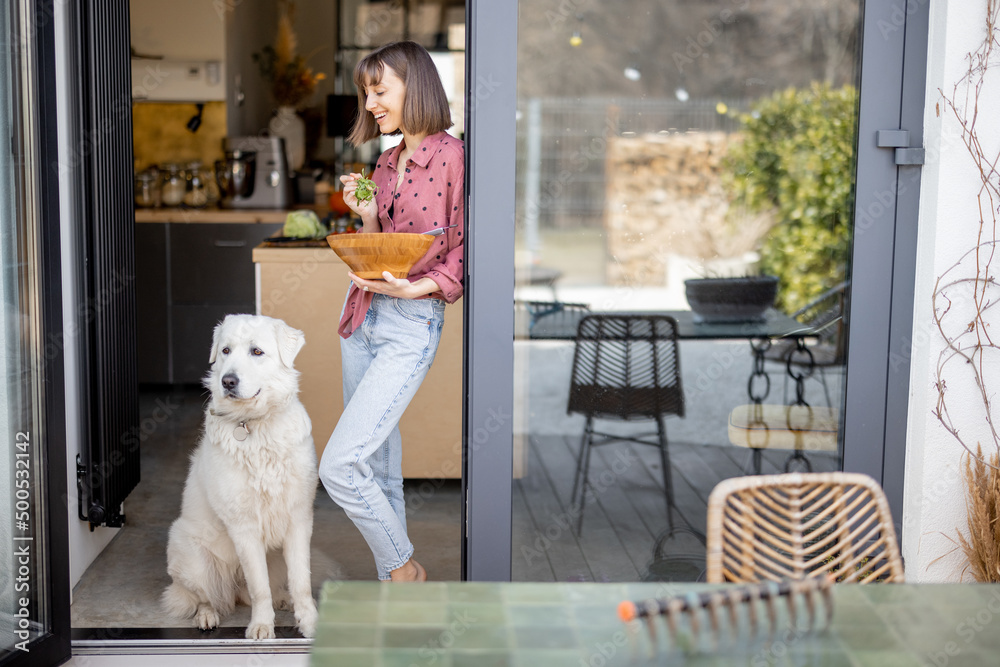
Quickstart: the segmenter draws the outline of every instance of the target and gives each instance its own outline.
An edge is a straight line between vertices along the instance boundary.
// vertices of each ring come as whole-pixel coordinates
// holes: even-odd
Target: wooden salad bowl
[[[334,234],[326,237],[327,242],[341,260],[345,262],[358,277],[369,280],[383,280],[383,271],[387,271],[397,278],[406,278],[413,265],[424,256],[433,243],[435,237],[426,234],[406,233],[353,233],[349,234]]]

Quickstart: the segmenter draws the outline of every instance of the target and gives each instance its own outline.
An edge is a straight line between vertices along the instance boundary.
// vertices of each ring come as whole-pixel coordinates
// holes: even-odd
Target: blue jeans
[[[331,498],[342,507],[363,535],[374,555],[379,579],[389,580],[391,571],[405,564],[412,556],[413,546],[407,536],[401,465],[402,443],[398,425],[404,411],[418,390],[434,358],[441,337],[445,303],[438,299],[409,300],[376,294],[362,325],[341,343],[345,409],[324,451],[318,475]]]

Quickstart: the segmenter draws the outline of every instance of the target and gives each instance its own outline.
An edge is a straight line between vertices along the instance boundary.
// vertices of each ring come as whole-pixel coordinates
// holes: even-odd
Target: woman
[[[361,60],[353,72],[361,109],[348,139],[356,146],[383,135],[403,135],[401,144],[382,153],[371,176],[377,187],[376,197],[360,202],[355,195],[359,173],[342,176],[345,202],[363,219],[363,233],[421,233],[444,228],[424,257],[413,266],[407,279],[397,279],[385,271],[383,280],[365,280],[349,272],[351,282],[340,322],[345,409],[324,451],[319,473],[326,490],[358,527],[373,552],[380,581],[426,581],[426,571],[413,557],[413,545],[407,537],[401,466],[402,446],[398,423],[433,361],[441,335],[445,303],[453,303],[463,294],[464,224],[464,144],[444,131],[453,125],[446,97],[430,54],[414,42],[397,42],[382,47]]]

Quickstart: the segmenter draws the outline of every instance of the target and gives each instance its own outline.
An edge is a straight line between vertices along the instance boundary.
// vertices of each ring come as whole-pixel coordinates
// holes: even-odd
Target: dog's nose
[[[224,375],[222,379],[222,385],[226,390],[231,391],[235,389],[239,383],[239,379],[237,375],[233,373],[229,373]]]

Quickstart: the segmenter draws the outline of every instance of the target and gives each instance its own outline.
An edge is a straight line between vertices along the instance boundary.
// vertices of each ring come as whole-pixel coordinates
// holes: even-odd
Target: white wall
[[[938,398],[936,369],[944,343],[933,320],[931,302],[936,280],[977,244],[979,212],[977,197],[981,180],[960,137],[958,121],[943,102],[942,91],[949,96],[968,69],[967,54],[981,45],[985,37],[986,0],[930,1],[930,27],[924,132],[927,158],[922,175],[918,241],[903,524],[903,555],[909,581],[926,582],[972,580],[963,572],[966,562],[954,540],[958,529],[965,531],[965,504],[962,474],[962,447],[942,426],[934,414]],[[951,362],[945,369],[947,407],[963,438],[975,443],[977,437],[987,436],[982,403],[966,364]],[[993,116],[1000,103],[1000,72],[990,72],[980,105],[978,129],[987,154],[996,155],[1000,142],[1000,128]],[[951,310],[945,317],[950,335],[957,335],[974,318],[968,291],[955,291]],[[975,277],[974,262],[965,261],[949,277]],[[995,371],[992,378],[992,392],[1000,391],[1000,378]],[[994,334],[1000,334],[1000,321],[995,318]],[[1000,259],[993,264],[1000,270]]]

